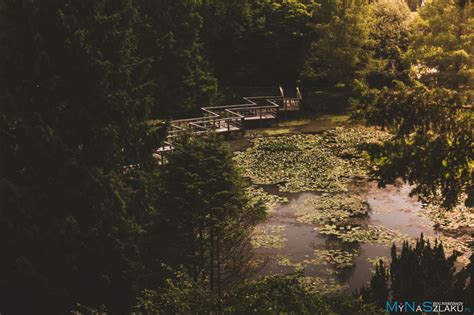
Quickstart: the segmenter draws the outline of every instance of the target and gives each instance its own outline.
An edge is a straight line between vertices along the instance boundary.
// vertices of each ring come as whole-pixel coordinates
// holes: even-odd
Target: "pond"
[[[305,202],[319,194],[315,192],[307,192],[288,194],[282,194],[275,191],[275,187],[263,187],[269,193],[285,196],[289,201],[277,207],[267,221],[260,226],[281,226],[277,234],[285,241],[282,246],[274,248],[257,248],[257,255],[269,259],[257,275],[282,274],[293,272],[298,263],[304,269],[306,275],[330,278],[334,277],[341,285],[345,285],[345,289],[351,291],[359,288],[369,280],[372,274],[373,262],[382,257],[390,257],[390,246],[383,244],[344,242],[333,236],[320,234],[314,225],[298,222],[296,213],[300,209],[305,207]],[[367,195],[368,199],[369,214],[362,223],[368,226],[373,225],[386,227],[391,230],[395,230],[414,238],[419,237],[421,232],[426,236],[435,236],[439,234],[432,227],[432,222],[420,216],[419,212],[422,208],[422,204],[413,197],[409,197],[410,187],[406,185],[400,187],[388,186],[382,190],[374,183],[368,183],[358,187],[359,192]],[[357,253],[350,267],[338,268],[337,263],[331,264],[331,259],[320,261],[316,256],[325,250],[329,250],[340,249],[342,253]]]
[[[259,277],[274,274],[287,274],[301,269],[307,277],[321,284],[321,293],[351,292],[362,287],[371,278],[375,262],[381,259],[389,263],[391,246],[394,242],[399,246],[405,240],[412,241],[422,233],[428,239],[441,239],[448,252],[455,249],[463,252],[464,256],[458,259],[460,268],[470,255],[469,243],[473,241],[468,232],[461,238],[448,236],[439,229],[433,228],[436,224],[426,212],[426,206],[410,195],[411,187],[402,183],[379,188],[376,183],[368,174],[369,165],[362,149],[364,143],[378,143],[389,136],[379,131],[369,130],[364,127],[347,124],[345,118],[340,116],[320,119],[294,121],[269,129],[252,131],[247,138],[231,144],[236,153],[236,159],[252,185],[251,194],[265,202],[269,208],[269,218],[257,227],[253,241],[256,252],[256,259],[262,266],[253,277]],[[472,222],[467,222],[468,231],[472,232]]]

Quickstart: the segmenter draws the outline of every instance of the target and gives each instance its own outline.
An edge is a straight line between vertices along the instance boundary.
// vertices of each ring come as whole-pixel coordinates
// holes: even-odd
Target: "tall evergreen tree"
[[[205,44],[206,52],[221,84],[225,86],[234,85],[253,85],[294,84],[301,70],[304,54],[309,45],[314,34],[314,24],[317,24],[316,13],[319,8],[317,1],[292,1],[280,0],[272,1],[262,0],[254,1],[206,0],[201,8],[204,24],[202,36]]]
[[[184,266],[194,281],[208,284],[211,292],[220,296],[225,288],[239,280],[250,270],[249,263],[252,253],[250,238],[254,225],[264,218],[265,213],[262,205],[250,203],[244,189],[243,183],[234,163],[230,152],[218,135],[211,134],[197,138],[185,135],[176,143],[175,148],[168,156],[168,161],[162,171],[161,178],[162,192],[159,205],[160,211],[155,220],[155,237],[152,244],[165,263],[173,267]]]
[[[386,299],[390,298],[396,301],[439,301],[456,300],[456,292],[455,269],[454,265],[459,254],[455,252],[449,257],[445,256],[443,245],[437,241],[432,245],[421,236],[414,245],[410,245],[406,240],[402,246],[401,251],[398,255],[396,245],[392,246],[391,252],[390,277],[390,285],[388,285],[387,279],[388,277],[382,264],[379,264],[377,271],[371,280],[370,285],[363,291],[363,295],[366,300],[376,302],[383,307]]]
[[[379,307],[384,308],[389,293],[388,282],[389,278],[389,274],[382,260],[380,260],[376,265],[375,273],[370,280],[369,284],[362,288],[360,294],[363,300],[370,302],[375,302]]]
[[[141,41],[141,50],[153,59],[151,78],[156,81],[157,87],[154,94],[156,102],[152,114],[166,117],[183,115],[199,111],[200,106],[206,106],[212,104],[215,100],[217,92],[217,81],[211,72],[208,61],[204,55],[201,35],[203,24],[203,20],[199,12],[200,5],[198,1],[184,0],[139,0],[140,6],[144,16],[145,26],[142,30]]]
[[[0,35],[0,136],[2,151],[0,163],[0,247],[2,254],[0,265],[0,303],[2,313],[66,313],[76,302],[96,306],[104,303],[113,313],[123,310],[131,303],[137,284],[137,277],[142,268],[139,244],[145,214],[149,176],[136,171],[124,172],[124,166],[139,163],[144,167],[153,167],[146,121],[152,101],[149,92],[150,83],[143,80],[149,66],[148,61],[138,57],[135,27],[140,18],[132,0],[70,1],[6,1],[2,2],[0,17],[1,28]]]

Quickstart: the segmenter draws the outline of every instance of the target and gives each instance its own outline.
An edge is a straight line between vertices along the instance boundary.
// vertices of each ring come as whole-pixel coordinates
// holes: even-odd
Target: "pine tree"
[[[468,307],[472,303],[468,295],[470,291],[468,279],[472,279],[472,266],[468,266],[459,273],[455,275],[455,263],[459,253],[455,252],[447,258],[445,254],[443,244],[436,240],[433,245],[424,239],[422,233],[420,238],[416,240],[415,244],[409,244],[407,240],[403,244],[400,253],[397,253],[397,248],[394,243],[391,249],[391,259],[389,277],[384,267],[383,263],[379,263],[369,285],[363,288],[361,295],[366,302],[375,302],[383,308],[388,297],[395,301],[442,301],[463,299]]]
[[[392,260],[390,269],[391,293],[394,301],[407,300],[419,301],[434,300],[448,300],[454,298],[454,264],[459,254],[455,253],[447,258],[444,253],[443,244],[436,242],[431,246],[430,242],[425,241],[422,234],[413,247],[405,241],[402,247],[400,255],[397,255],[395,247],[392,248]]]
[[[154,181],[151,175],[138,171],[124,172],[124,165],[139,164],[146,169],[154,166],[146,121],[152,102],[149,90],[150,83],[143,80],[149,65],[146,59],[138,57],[135,27],[140,17],[132,1],[3,1],[0,10],[0,49],[2,57],[0,64],[0,136],[2,151],[0,169],[0,247],[2,254],[0,265],[0,282],[2,313],[67,313],[75,303],[97,306],[104,303],[111,312],[124,311],[130,304],[137,286],[138,275],[142,268],[139,242],[147,209],[148,187]]]
[[[261,204],[250,204],[241,179],[228,149],[217,135],[211,134],[206,136],[196,137],[185,135],[176,143],[175,148],[167,157],[168,161],[164,167],[161,174],[162,196],[159,201],[160,212],[157,214],[154,225],[155,236],[152,243],[158,255],[162,255],[163,261],[173,267],[184,266],[194,281],[208,284],[211,292],[220,296],[226,287],[240,280],[250,269],[249,263],[252,253],[250,238],[254,225],[264,218],[264,210]]]
[[[381,259],[376,265],[375,273],[372,277],[368,285],[364,286],[361,290],[360,294],[363,300],[367,302],[373,302],[380,307],[384,307],[388,297],[389,292],[388,283],[389,275],[384,264]]]
[[[474,254],[471,254],[469,264],[460,271],[455,277],[455,281],[454,292],[456,297],[464,302],[464,307],[472,309],[474,306],[474,280],[473,282],[474,276]]]
[[[145,26],[142,30],[140,45],[142,52],[153,59],[151,77],[157,84],[154,95],[156,104],[153,109],[153,115],[174,117],[200,111],[199,107],[211,105],[215,100],[217,92],[217,82],[212,73],[208,62],[203,52],[203,43],[201,39],[201,35],[203,24],[202,18],[199,13],[199,2],[186,0],[140,0],[140,6],[144,16]]]

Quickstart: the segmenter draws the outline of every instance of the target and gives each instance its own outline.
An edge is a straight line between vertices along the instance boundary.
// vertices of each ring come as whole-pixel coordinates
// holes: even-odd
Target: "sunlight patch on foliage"
[[[254,184],[278,184],[280,191],[289,192],[314,191],[337,192],[347,191],[347,185],[356,177],[367,177],[368,163],[364,157],[362,145],[370,143],[379,143],[389,135],[374,128],[368,128],[361,126],[354,127],[341,127],[325,132],[321,135],[296,135],[276,137],[258,138],[252,140],[252,146],[243,152],[237,152],[235,158],[242,169],[243,175],[250,178]]]
[[[273,129],[268,129],[263,131],[262,133],[266,135],[271,136],[279,135],[288,134],[292,132],[292,129],[290,128],[271,128]]]

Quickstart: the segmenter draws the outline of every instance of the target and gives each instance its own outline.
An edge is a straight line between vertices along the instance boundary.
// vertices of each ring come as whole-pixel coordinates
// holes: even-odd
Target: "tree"
[[[244,76],[246,80],[259,74],[249,69],[248,59],[249,53],[255,50],[248,47],[249,35],[253,29],[260,28],[256,20],[257,10],[256,1],[206,0],[200,8],[200,14],[203,20],[202,36],[205,52],[210,64],[216,75],[221,86],[226,86],[239,81],[240,77]]]
[[[474,78],[474,47],[473,43],[474,37],[474,6],[471,1],[443,0],[431,0],[419,9],[419,17],[415,23],[415,32],[412,40],[410,56],[420,78],[426,85],[443,87],[472,93]]]
[[[367,7],[364,2],[360,3],[352,1],[338,0],[340,1],[323,1],[321,4],[321,9],[317,16],[321,22],[317,27],[319,36],[317,40],[312,43],[308,51],[301,77],[305,82],[326,86],[332,86],[338,83],[342,83],[348,85],[352,84],[353,80],[366,72],[371,66],[371,54],[370,50],[366,48],[370,45],[369,41],[367,24],[364,18],[367,11]]]
[[[472,309],[474,306],[474,302],[473,298],[474,294],[474,254],[471,254],[469,264],[463,268],[460,272],[456,274],[454,288],[455,296],[461,299],[464,303],[465,308],[468,307]]]
[[[467,205],[471,204],[474,197],[474,176],[472,143],[474,139],[471,111],[465,107],[466,99],[454,91],[440,88],[431,89],[421,84],[416,84],[409,86],[399,82],[394,88],[390,88],[366,90],[358,108],[359,113],[366,118],[368,124],[379,125],[394,132],[395,136],[372,154],[373,159],[378,167],[376,173],[379,177],[382,186],[399,178],[416,186],[414,190],[419,196],[429,200],[441,199],[446,207],[451,207],[464,200]]]
[[[372,277],[368,285],[362,287],[360,294],[363,300],[369,302],[375,302],[379,307],[384,308],[389,292],[388,286],[389,274],[382,260],[380,260],[376,265],[375,273]]]
[[[187,0],[172,1],[166,0],[140,0],[140,6],[144,16],[140,43],[142,52],[153,60],[150,76],[157,84],[154,95],[156,102],[152,113],[161,117],[175,117],[198,111],[200,107],[210,105],[215,101],[217,90],[217,82],[210,70],[209,63],[203,53],[203,44],[201,37],[203,22],[199,12],[199,2]]]
[[[226,307],[227,312],[233,314],[247,314],[251,313],[258,314],[286,314],[290,313],[299,314],[331,314],[331,308],[322,296],[309,291],[301,280],[301,275],[295,274],[285,276],[265,277],[256,281],[243,283],[227,296],[225,300]]]
[[[203,283],[195,282],[187,272],[181,269],[176,270],[166,266],[162,266],[165,271],[163,281],[156,291],[148,289],[142,291],[137,300],[137,305],[132,309],[138,313],[155,314],[211,314],[217,310],[216,301],[217,301]],[[154,283],[155,287],[158,284]]]
[[[371,315],[380,314],[380,309],[371,304],[364,304],[362,299],[346,296],[325,297],[313,291],[300,273],[281,276],[268,276],[256,280],[243,282],[228,292],[219,300],[210,297],[206,289],[191,280],[185,273],[175,271],[175,275],[170,277],[162,288],[157,291],[149,290],[143,292],[140,296],[136,309],[140,312],[149,312],[155,314],[167,314],[212,313],[219,309],[223,314],[342,314]]]
[[[207,0],[202,8],[201,13],[204,19],[203,37],[208,55],[221,84],[226,86],[236,84],[248,86],[250,84],[264,85],[277,84],[294,84],[301,70],[303,57],[314,35],[314,23],[318,23],[315,15],[320,5],[315,0],[303,1],[288,1],[284,0],[272,1],[263,0],[251,1]]]
[[[168,154],[166,163],[160,176],[162,191],[159,203],[160,211],[155,218],[154,225],[155,236],[151,241],[159,257],[167,264],[173,267],[183,266],[194,281],[206,283],[212,293],[221,296],[225,288],[240,280],[252,268],[249,264],[253,252],[250,242],[252,228],[265,217],[265,211],[260,203],[255,204],[250,202],[245,192],[243,183],[234,163],[230,152],[218,135],[210,134],[197,137],[184,134],[174,145],[174,150]]]
[[[137,9],[131,0],[103,1],[2,1],[0,9],[0,52],[0,138],[2,150],[0,165],[0,247],[2,254],[0,265],[0,282],[2,313],[67,313],[76,302],[96,307],[104,303],[111,312],[121,312],[133,301],[139,273],[143,270],[139,245],[148,211],[152,211],[149,188],[153,183],[153,176],[143,171],[154,167],[150,152],[153,145],[146,122],[152,100],[149,89],[151,83],[143,79],[150,64],[138,55],[135,28],[140,18]],[[140,164],[142,169],[125,171],[124,166]]]
[[[455,252],[449,257],[445,256],[443,245],[436,240],[432,247],[429,241],[425,241],[422,234],[413,246],[406,241],[404,242],[400,254],[397,254],[397,249],[395,245],[392,246],[391,254],[390,275],[390,286],[383,288],[383,282],[381,278],[386,276],[384,269],[381,269],[383,265],[380,265],[378,272],[374,275],[368,288],[370,294],[364,296],[372,297],[367,301],[376,301],[380,304],[390,296],[394,301],[438,301],[457,300],[456,292],[455,267],[454,265],[459,254]]]
[[[407,81],[410,67],[409,63],[404,56],[408,49],[411,24],[411,14],[407,6],[403,0],[398,0],[392,1],[386,0],[382,0],[373,3],[369,7],[368,17],[369,23],[369,37],[374,53],[372,57],[377,61],[378,65],[372,71],[368,73],[366,79],[369,86],[379,88],[385,86],[393,86],[393,80]]]
[[[444,205],[448,208],[463,200],[468,206],[474,204],[473,134],[472,121],[472,76],[472,31],[473,23],[471,3],[442,0],[434,0],[426,3],[420,10],[420,18],[414,21],[414,34],[410,38],[410,44],[406,55],[411,65],[411,72],[409,76],[394,77],[400,82],[393,81],[391,90],[385,87],[373,89],[366,82],[358,81],[359,97],[353,102],[356,116],[365,118],[368,124],[379,125],[392,131],[396,136],[386,143],[381,150],[374,154],[375,160],[379,167],[377,174],[381,176],[381,185],[400,177],[411,184],[417,184],[414,192],[427,199],[441,199]]]

